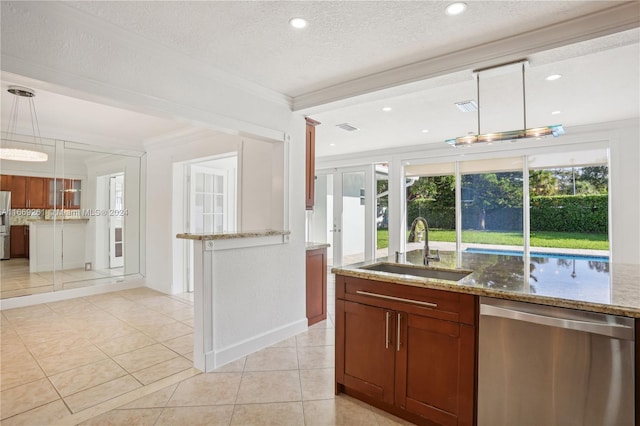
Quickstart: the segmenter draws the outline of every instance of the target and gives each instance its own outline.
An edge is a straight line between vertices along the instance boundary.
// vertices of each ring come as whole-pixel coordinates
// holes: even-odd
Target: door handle
[[[554,317],[545,315],[537,314],[485,304],[480,304],[480,316],[491,316],[532,323],[547,326],[568,329],[595,334],[603,335],[609,337],[622,340],[633,340],[634,336],[633,327],[617,324],[602,323],[585,320],[580,320]]]

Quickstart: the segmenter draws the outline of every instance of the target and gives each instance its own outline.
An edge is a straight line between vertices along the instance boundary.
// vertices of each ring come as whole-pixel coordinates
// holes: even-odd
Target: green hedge
[[[430,228],[451,229],[455,229],[455,207],[437,207],[432,201],[421,199],[415,199],[408,203],[407,220],[407,226],[410,226],[415,218],[420,216],[426,219]]]
[[[530,222],[531,231],[577,232],[588,233],[608,233],[608,194],[601,195],[586,195],[540,196],[531,198]]]
[[[531,198],[530,227],[532,232],[539,231],[593,233],[608,233],[608,194],[601,195],[585,195],[539,196]],[[427,219],[430,228],[455,229],[455,207],[437,207],[432,201],[417,199],[408,203],[407,223],[409,227],[416,217],[421,216]],[[502,208],[500,209],[485,209],[485,224],[487,230],[502,231],[522,231],[522,216],[517,214],[519,209]],[[464,207],[463,212],[463,229],[477,229],[478,208]]]

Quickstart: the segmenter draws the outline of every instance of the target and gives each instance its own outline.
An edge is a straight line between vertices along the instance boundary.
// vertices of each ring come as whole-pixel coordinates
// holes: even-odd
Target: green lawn
[[[570,233],[556,232],[541,232],[532,232],[530,238],[530,246],[537,247],[607,250],[609,249],[608,235],[604,234]],[[462,233],[462,242],[469,243],[506,245],[523,246],[523,239],[522,235],[518,233],[464,230]],[[455,242],[455,230],[446,230],[434,229],[429,231],[429,237],[430,241],[434,241]],[[378,248],[384,248],[388,247],[388,230],[382,230],[378,229],[377,234]]]

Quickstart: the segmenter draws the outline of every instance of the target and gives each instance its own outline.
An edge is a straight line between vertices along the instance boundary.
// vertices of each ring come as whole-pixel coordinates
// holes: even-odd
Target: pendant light
[[[455,147],[460,146],[468,146],[477,143],[485,142],[512,141],[519,139],[532,138],[539,138],[551,135],[557,137],[565,133],[563,126],[559,124],[533,128],[527,128],[526,111],[525,67],[528,61],[522,60],[511,63],[473,71],[476,76],[478,105],[477,112],[478,117],[477,120],[478,126],[477,133],[446,140],[446,143]],[[523,129],[485,134],[481,134],[480,119],[480,73],[495,69],[514,66],[521,65],[522,75],[523,115]]]
[[[8,92],[16,96],[13,103],[8,122],[7,136],[0,148],[0,159],[12,161],[33,162],[44,162],[48,160],[48,154],[44,152],[35,150],[19,148],[13,148],[6,145],[12,138],[12,134],[16,132],[19,103],[24,97],[28,102],[34,142],[43,147],[34,102],[35,92],[31,89],[19,86],[9,86]]]

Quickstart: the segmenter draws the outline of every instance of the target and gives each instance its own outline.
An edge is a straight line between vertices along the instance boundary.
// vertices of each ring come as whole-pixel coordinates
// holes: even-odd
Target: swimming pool
[[[559,259],[576,260],[598,262],[609,262],[609,256],[599,256],[585,255],[561,253],[534,252],[536,251],[530,253],[530,257],[545,258]],[[464,251],[468,253],[492,254],[523,257],[523,251],[509,250],[500,250],[476,248],[468,248]]]

